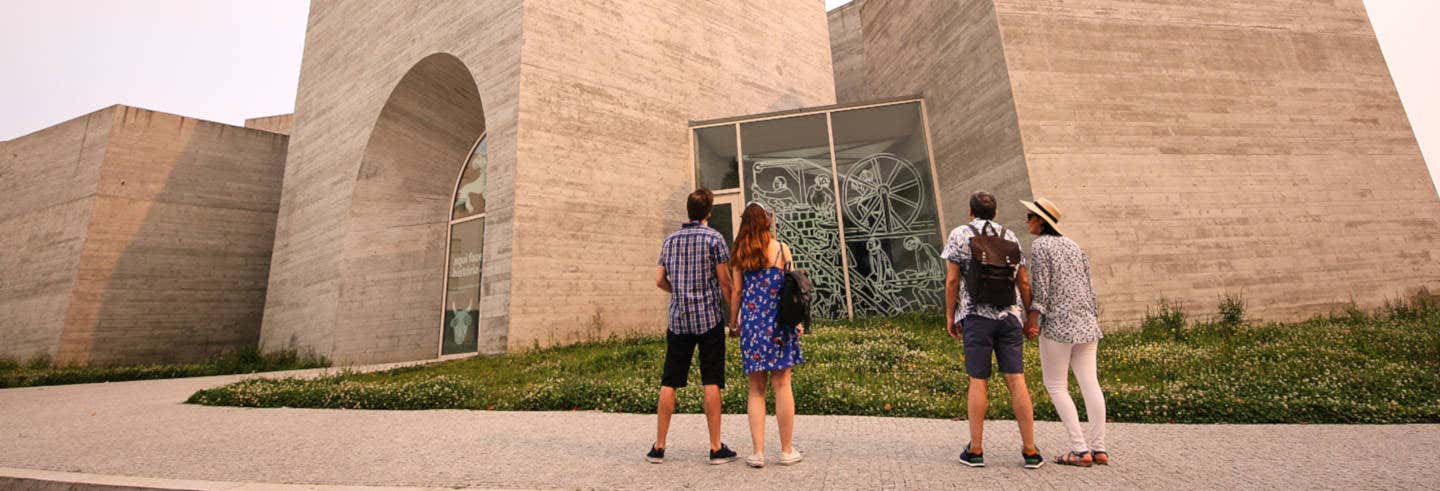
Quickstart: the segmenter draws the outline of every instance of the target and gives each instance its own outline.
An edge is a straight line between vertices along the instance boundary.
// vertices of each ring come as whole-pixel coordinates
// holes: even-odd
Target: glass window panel
[[[488,152],[487,138],[482,137],[475,147],[462,170],[459,186],[455,194],[455,201],[452,211],[452,220],[456,220],[485,213],[486,202],[485,197],[487,176]]]
[[[943,305],[945,266],[938,253],[942,241],[923,123],[919,103],[913,103],[837,112],[832,114],[832,120],[847,252],[849,256],[851,294],[856,314],[889,314],[933,308]]]
[[[478,344],[480,289],[483,261],[484,217],[451,226],[444,321],[442,331],[442,355],[476,352]]]
[[[737,160],[737,147],[735,135],[735,128],[732,124],[695,130],[696,172],[698,186],[716,190],[736,189],[740,187]]]
[[[814,285],[813,315],[826,318],[841,318],[847,315],[844,287],[843,264],[841,259],[828,135],[824,114],[741,124],[746,186],[744,192],[747,200],[761,203],[775,215],[778,239],[791,245],[797,267],[806,269]]]
[[[733,217],[732,213],[733,209],[730,203],[714,204],[708,225],[718,231],[725,239],[727,247],[733,244]]]

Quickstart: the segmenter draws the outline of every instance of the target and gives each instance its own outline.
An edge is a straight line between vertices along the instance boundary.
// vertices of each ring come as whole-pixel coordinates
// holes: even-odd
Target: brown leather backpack
[[[975,235],[969,240],[970,258],[964,272],[965,286],[971,302],[1004,308],[1016,305],[1016,288],[1015,279],[1018,267],[1021,261],[1021,252],[1019,244],[1004,239],[1004,229],[997,224],[995,235],[987,235],[982,232],[991,230],[991,223],[986,223],[984,230],[977,229],[974,225],[967,225]]]

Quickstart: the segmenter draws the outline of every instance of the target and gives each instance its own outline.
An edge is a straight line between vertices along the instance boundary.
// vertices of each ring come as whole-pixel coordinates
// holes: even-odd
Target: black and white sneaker
[[[1024,468],[1029,469],[1037,469],[1044,465],[1045,461],[1041,455],[1037,448],[1036,452],[1032,454],[1026,453],[1022,450],[1022,457],[1024,461]]]
[[[962,464],[971,467],[985,467],[984,458],[982,453],[972,453],[970,449],[970,445],[967,443],[960,455],[960,460]]]
[[[724,444],[722,443],[721,447],[717,450],[710,451],[709,456],[709,464],[716,465],[732,462],[738,459],[738,455]]]
[[[660,464],[664,462],[664,454],[665,452],[663,448],[657,448],[652,445],[652,447],[646,455],[645,460],[651,463]]]

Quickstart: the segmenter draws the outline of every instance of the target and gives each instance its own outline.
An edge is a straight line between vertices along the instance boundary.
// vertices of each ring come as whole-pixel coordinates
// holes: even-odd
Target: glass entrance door
[[[727,247],[732,247],[734,238],[738,232],[740,216],[743,211],[742,195],[736,193],[727,195],[719,195],[715,196],[711,217],[709,221],[709,226],[720,232],[725,238]]]

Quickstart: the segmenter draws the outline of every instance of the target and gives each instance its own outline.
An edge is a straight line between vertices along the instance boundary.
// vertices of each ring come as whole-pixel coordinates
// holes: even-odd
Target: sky
[[[292,112],[299,76],[309,0],[0,0],[9,21],[0,33],[0,113],[0,140],[12,139],[117,103],[232,124],[242,124],[244,119]],[[1364,0],[1376,34],[1433,179],[1440,180],[1440,89],[1440,64],[1434,61],[1440,42],[1440,0]],[[843,5],[849,0],[825,0],[828,9]]]

